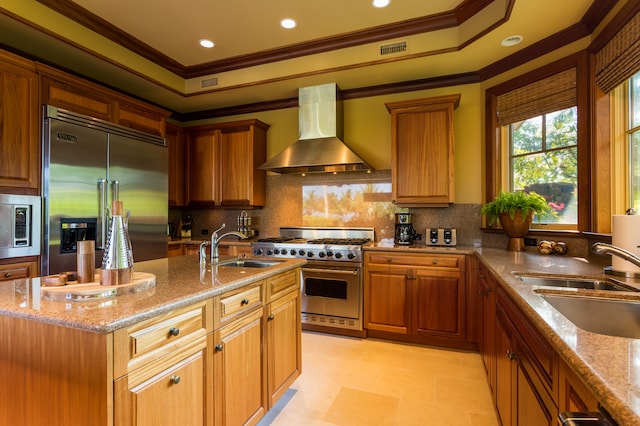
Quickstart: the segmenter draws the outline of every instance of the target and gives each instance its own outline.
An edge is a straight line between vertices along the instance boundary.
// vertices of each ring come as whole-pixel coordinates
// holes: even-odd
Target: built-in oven
[[[362,325],[362,274],[360,265],[355,263],[310,262],[301,268],[301,307],[303,324],[308,324],[333,327],[359,331],[363,330]]]

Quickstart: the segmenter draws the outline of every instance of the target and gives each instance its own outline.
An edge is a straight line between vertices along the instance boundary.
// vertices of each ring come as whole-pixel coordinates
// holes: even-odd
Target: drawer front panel
[[[421,254],[407,254],[383,253],[367,253],[366,258],[367,264],[402,265],[447,268],[454,268],[459,269],[464,263],[464,256],[437,255]]]
[[[222,320],[239,312],[251,309],[262,304],[262,286],[257,286],[225,297],[220,299],[220,314]]]
[[[282,296],[299,287],[299,270],[297,269],[267,279],[267,303],[277,299]]]

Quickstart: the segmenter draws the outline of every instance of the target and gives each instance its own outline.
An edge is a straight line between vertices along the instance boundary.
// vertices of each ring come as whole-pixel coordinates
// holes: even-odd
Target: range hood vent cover
[[[335,83],[303,88],[299,88],[299,140],[260,166],[261,169],[279,173],[317,173],[373,170],[370,166],[351,150],[342,140],[342,102],[339,89]]]

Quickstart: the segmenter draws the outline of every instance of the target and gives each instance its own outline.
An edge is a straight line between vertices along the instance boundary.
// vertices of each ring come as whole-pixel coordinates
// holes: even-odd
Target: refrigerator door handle
[[[112,198],[111,200],[112,202],[120,199],[119,196],[119,181],[117,180],[113,180],[111,184],[112,188],[111,187],[112,193]]]
[[[96,236],[96,249],[104,250],[104,244],[107,238],[108,223],[107,204],[107,189],[106,187],[107,183],[107,179],[99,179],[98,182],[99,199],[98,218],[98,227],[99,231]]]

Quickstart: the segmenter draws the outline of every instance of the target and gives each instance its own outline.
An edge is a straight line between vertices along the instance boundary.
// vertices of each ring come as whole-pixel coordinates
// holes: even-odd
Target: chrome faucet
[[[211,254],[210,259],[212,263],[217,262],[219,258],[218,247],[220,240],[227,236],[236,236],[242,239],[247,239],[247,236],[239,232],[232,231],[218,236],[218,234],[221,230],[225,228],[226,224],[224,222],[222,226],[213,232],[211,238]]]
[[[593,244],[591,249],[594,253],[601,254],[606,254],[615,255],[629,262],[630,262],[636,266],[640,267],[640,257],[622,248],[610,244],[598,242]]]

